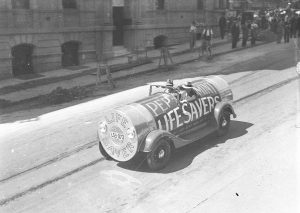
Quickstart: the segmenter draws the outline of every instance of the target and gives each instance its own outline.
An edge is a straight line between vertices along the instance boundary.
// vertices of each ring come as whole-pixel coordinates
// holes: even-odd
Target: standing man
[[[213,34],[212,28],[208,27],[205,23],[204,29],[202,35],[203,35],[202,44],[201,51],[202,49],[202,55],[204,55],[204,52],[208,53],[210,57],[212,56],[211,45],[211,41]],[[200,57],[200,50],[199,52],[199,59]]]
[[[195,46],[196,38],[197,30],[196,23],[194,20],[191,24],[189,32],[190,32],[190,49],[193,50]]]
[[[257,38],[257,35],[258,25],[253,21],[251,25],[251,46],[254,46],[256,42]]]
[[[292,16],[290,20],[290,37],[292,38],[296,38],[297,28],[297,18],[295,14],[292,14]]]
[[[250,26],[248,25],[250,25],[248,21],[247,21],[243,24],[242,25],[242,33],[243,33],[242,37],[243,35],[242,40],[242,47],[246,47],[247,45],[248,38],[249,34],[249,30]]]
[[[284,41],[285,43],[289,43],[290,33],[291,30],[290,21],[286,21],[284,24]]]
[[[283,37],[284,29],[284,22],[279,16],[278,21],[276,35],[277,33],[277,42],[278,44],[281,43],[282,37]]]
[[[225,14],[223,13],[219,20],[219,24],[221,39],[223,40],[225,35],[226,27],[227,19],[226,21]]]
[[[236,48],[238,40],[239,40],[239,36],[240,32],[239,27],[237,23],[237,21],[234,21],[231,28],[232,40],[232,49]]]

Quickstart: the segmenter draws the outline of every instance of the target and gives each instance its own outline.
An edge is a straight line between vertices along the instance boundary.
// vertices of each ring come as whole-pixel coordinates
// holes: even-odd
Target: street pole
[[[300,128],[300,59],[300,37],[296,37],[298,38],[294,38],[295,50],[295,54],[296,68],[296,72],[298,77],[297,79],[298,83],[297,96],[297,106],[296,123],[295,127],[298,128]]]

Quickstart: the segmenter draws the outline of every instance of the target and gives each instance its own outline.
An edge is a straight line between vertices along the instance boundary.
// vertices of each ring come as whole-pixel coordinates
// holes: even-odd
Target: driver
[[[186,102],[184,101],[188,102],[191,102],[195,100],[196,100],[197,96],[197,94],[194,88],[193,87],[191,82],[187,82],[187,83],[181,86],[182,89],[186,91],[186,96],[183,101]]]

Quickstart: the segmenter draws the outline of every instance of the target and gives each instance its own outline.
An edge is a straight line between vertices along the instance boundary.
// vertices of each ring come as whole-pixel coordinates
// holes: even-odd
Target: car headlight
[[[100,132],[102,133],[106,133],[107,131],[107,126],[106,122],[101,122],[99,125]]]
[[[129,139],[133,139],[135,136],[135,132],[134,128],[128,128],[127,131],[127,135]]]

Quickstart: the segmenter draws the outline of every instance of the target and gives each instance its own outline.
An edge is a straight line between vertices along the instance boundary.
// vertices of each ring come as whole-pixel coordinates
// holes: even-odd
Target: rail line
[[[26,190],[25,190],[7,198],[0,200],[0,206],[6,205],[6,204],[35,191],[36,191],[49,185],[65,178],[83,170],[97,164],[105,159],[101,157],[98,159],[90,162],[77,168],[67,172],[57,177],[51,179],[38,185],[33,186]],[[54,158],[36,166],[19,173],[13,175],[7,178],[0,180],[0,184],[4,184],[7,181],[35,170],[37,170],[45,166],[55,163],[75,154],[93,147],[97,145],[97,141],[92,141],[87,143],[72,150],[61,154]],[[272,91],[284,86],[294,81],[299,78],[296,76],[291,78],[290,78],[272,85],[268,87],[240,98],[234,101],[235,104],[242,103],[246,100],[259,96],[267,94]]]

